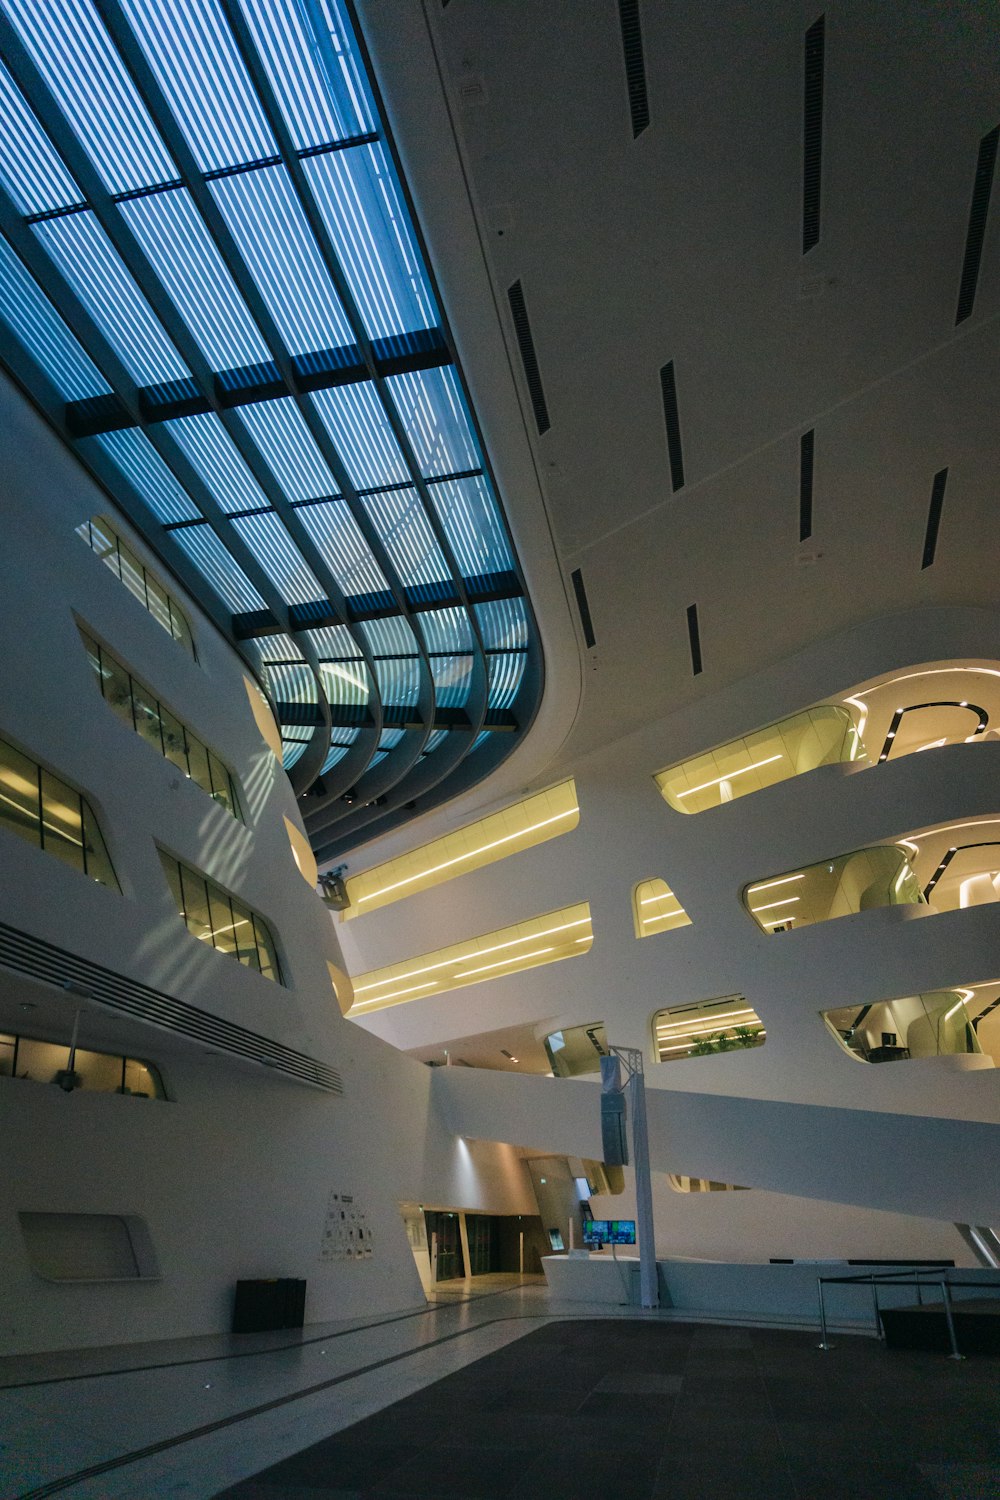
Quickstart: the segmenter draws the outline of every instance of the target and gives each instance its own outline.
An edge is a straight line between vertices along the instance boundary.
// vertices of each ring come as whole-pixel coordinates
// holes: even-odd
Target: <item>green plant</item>
[[[721,1032],[701,1037],[693,1043],[689,1055],[694,1056],[713,1055],[731,1050],[756,1046],[762,1029],[748,1026],[738,1026]]]

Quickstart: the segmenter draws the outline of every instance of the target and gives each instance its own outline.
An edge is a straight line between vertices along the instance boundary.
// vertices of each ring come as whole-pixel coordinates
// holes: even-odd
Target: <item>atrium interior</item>
[[[0,386],[4,650],[0,655],[0,1269],[0,1385],[15,1436],[0,1456],[4,1493],[265,1495],[706,1495],[740,1482],[720,1459],[713,1490],[666,1436],[712,1445],[712,1391],[731,1389],[758,1486],[777,1496],[946,1500],[997,1492],[1000,1453],[982,1430],[980,1375],[950,1368],[923,1454],[902,1415],[931,1400],[912,1361],[898,1380],[871,1363],[914,1301],[954,1351],[1000,1284],[1000,520],[996,415],[1000,386],[1000,28],[988,0],[830,0],[823,5],[632,0],[6,0],[0,10]],[[848,1453],[851,1380],[866,1423],[897,1411],[896,1447],[867,1473]],[[846,1355],[829,1378],[810,1364],[818,1299]],[[822,1462],[802,1433],[823,1407],[845,1413]],[[451,1401],[471,1403],[465,1438],[438,1429]],[[657,1452],[629,1471],[642,1421],[657,1427]]]

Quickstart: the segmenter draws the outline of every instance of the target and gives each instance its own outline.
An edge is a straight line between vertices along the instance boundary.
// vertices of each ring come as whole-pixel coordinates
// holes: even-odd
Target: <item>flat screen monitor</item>
[[[632,1220],[599,1220],[585,1219],[583,1225],[583,1239],[585,1244],[593,1246],[614,1245],[636,1245],[636,1222]]]

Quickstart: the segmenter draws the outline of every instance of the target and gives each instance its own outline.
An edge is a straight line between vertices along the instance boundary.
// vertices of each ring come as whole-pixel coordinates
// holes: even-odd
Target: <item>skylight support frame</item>
[[[86,376],[61,383],[61,360],[73,374],[69,343],[53,337],[29,298],[15,305],[13,348],[0,354],[26,394],[265,683],[271,701],[288,692],[293,787],[303,795],[336,748],[344,750],[302,810],[322,828],[386,821],[437,787],[449,795],[488,772],[534,715],[542,682],[539,638],[460,374],[351,0],[327,24],[313,0],[297,4],[303,66],[332,87],[305,126],[288,124],[267,66],[238,0],[219,0],[219,96],[245,101],[261,128],[239,136],[209,107],[191,136],[185,58],[205,80],[216,66],[215,40],[199,64],[199,12],[179,12],[169,62],[151,52],[144,11],[131,20],[120,0],[93,0],[96,69],[74,56],[78,32],[70,11],[55,0],[49,34],[44,7],[0,13],[0,52],[38,130],[11,185],[15,198],[0,190],[0,231],[110,391],[89,393]],[[230,222],[210,182],[256,172],[278,184],[315,268],[275,303],[266,277],[282,273],[298,240],[278,216],[262,240],[252,219]],[[367,704],[328,700],[325,681],[338,660],[312,631],[343,628],[368,682]],[[371,406],[343,400],[343,427],[327,428],[328,411],[311,393],[357,383],[371,391]],[[296,440],[315,449],[310,485],[322,484],[321,461],[338,492],[320,495],[295,480]],[[342,108],[340,60],[332,51],[332,25],[363,106]],[[355,164],[312,178],[306,159],[353,149]],[[83,213],[88,221],[62,240],[30,226]],[[280,661],[256,638],[285,633],[302,659]],[[138,216],[118,205],[173,193],[174,203]],[[287,399],[271,418],[244,422],[238,408]],[[135,119],[136,151],[113,135],[120,100],[123,120]],[[171,273],[171,235],[177,235],[191,296]],[[328,349],[299,344],[296,327],[343,341]],[[475,606],[517,596],[525,608],[481,614]],[[112,112],[95,116],[94,79],[107,86]],[[233,616],[220,604],[254,600],[261,606]],[[205,526],[203,544],[167,534]],[[312,504],[329,507],[308,526],[298,514]],[[90,79],[82,115],[73,74]],[[216,293],[219,321],[198,322]],[[365,443],[376,453],[381,431],[385,457],[364,463]],[[24,193],[24,167],[45,185]],[[454,621],[430,622],[435,609],[456,611]],[[233,510],[240,500],[240,460],[249,509]],[[171,428],[172,421],[202,415],[205,423]],[[435,380],[422,373],[443,366],[456,373]],[[105,144],[93,152],[86,120]],[[367,210],[385,191],[390,210]],[[474,745],[474,770],[457,774]],[[276,519],[237,526],[253,514]]]
[[[434,709],[433,680],[422,636],[410,617],[401,579],[357,495],[346,468],[315,406],[299,387],[288,348],[223,215],[200,172],[193,153],[170,108],[134,34],[116,0],[94,0],[125,67],[180,172],[180,177],[237,287],[299,413],[318,448],[390,588],[400,613],[410,626],[419,656],[420,683],[419,700],[425,730],[410,733],[410,764],[416,760],[430,732]],[[329,774],[329,794],[340,796],[359,778],[376,750],[383,725],[383,706],[372,654],[363,632],[355,627],[336,579],[295,511],[272,481],[264,484],[259,472],[256,476],[270,499],[273,488],[281,498],[276,510],[340,617],[337,623],[347,627],[368,669],[372,726],[361,731],[354,746]],[[238,430],[241,449],[255,446],[238,417],[227,415],[224,422],[231,436]],[[225,408],[215,403],[220,417]],[[214,396],[214,377],[208,382]]]
[[[454,582],[455,589],[470,622],[475,653],[467,710],[477,729],[481,728],[488,704],[489,681],[484,645],[450,541],[439,521],[433,501],[400,418],[375,361],[369,337],[324,220],[289,133],[270,82],[254,46],[237,0],[219,1],[297,197],[315,239],[322,260],[333,283],[369,374],[369,378],[401,453],[406,470],[423,505],[428,522]],[[316,31],[315,11],[307,5]],[[313,806],[327,805],[326,799],[317,799]]]

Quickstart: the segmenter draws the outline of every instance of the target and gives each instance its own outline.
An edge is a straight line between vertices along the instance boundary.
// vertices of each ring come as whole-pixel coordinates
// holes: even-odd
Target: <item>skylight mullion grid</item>
[[[294,442],[300,450],[299,473],[303,473],[302,457],[315,472],[325,464],[336,487],[347,492],[350,505],[350,482],[308,397],[299,394],[287,344],[253,276],[230,222],[199,175],[199,165],[172,115],[161,85],[126,21],[118,0],[102,0],[105,22],[140,97],[170,147],[188,190],[255,320],[258,330],[294,399],[306,431],[294,431]],[[287,505],[277,503],[276,508],[327,596],[336,601],[346,619],[346,610],[323,551],[314,544],[313,529],[290,517]],[[295,419],[286,410],[269,418],[261,413],[230,413],[225,425],[232,436],[241,423],[255,435],[253,449],[270,448],[269,471],[281,478],[277,466],[280,445],[273,442],[275,423],[284,424],[286,441],[292,434]],[[407,607],[401,584],[375,531],[364,525],[363,514],[355,496],[353,509],[404,613]],[[425,660],[422,696],[429,714],[433,704],[433,680]],[[160,14],[149,10],[150,0],[125,0],[131,13]],[[281,487],[295,499],[313,498],[289,489],[293,464],[287,464]],[[314,347],[324,347],[339,330],[314,340]],[[266,482],[264,488],[273,503],[274,493]],[[309,434],[316,441],[316,452],[309,445]],[[230,53],[230,66],[235,66],[235,54]],[[243,443],[236,444],[248,456]]]
[[[85,146],[74,142],[45,88],[23,82],[33,71],[24,56],[15,60],[15,75],[90,204],[68,209],[97,219],[195,381],[132,394],[117,417],[112,403],[80,399],[79,432],[99,435],[91,455],[146,493],[147,502],[244,617],[240,637],[269,627],[248,589],[265,605],[275,594],[233,532],[274,530],[272,568],[295,602],[295,623],[305,636],[311,607],[322,624],[332,617],[324,598],[306,598],[317,588],[347,619],[338,561],[389,588],[359,588],[350,605],[355,621],[394,622],[417,651],[422,731],[408,729],[358,784],[359,796],[390,788],[394,805],[441,781],[469,749],[469,729],[440,745],[432,782],[424,763],[407,775],[434,722],[435,689],[425,636],[426,623],[465,610],[473,655],[468,708],[474,734],[493,700],[478,616],[471,612],[466,579],[507,574],[512,586],[515,567],[455,370],[433,371],[444,355],[433,288],[380,125],[361,41],[341,0],[92,0],[118,47],[95,24],[88,0],[9,0],[31,31],[38,74],[55,80],[76,123],[92,108],[69,73],[74,43],[85,47],[80,76],[107,79],[106,96],[135,126],[115,160],[104,118]],[[291,224],[258,228],[261,197],[224,187],[239,175],[294,188],[282,213],[307,225],[297,259],[314,258],[313,287],[325,281],[347,321],[304,340],[295,367],[258,279],[274,270],[246,260],[258,238],[278,265],[289,255]],[[218,506],[203,526],[189,510],[173,475],[192,477],[175,445],[149,442],[154,412],[165,422],[186,422],[193,410],[219,424],[260,489],[226,501],[241,506],[241,519],[222,522]],[[352,335],[365,370],[378,422],[401,467],[380,472],[376,428],[361,429],[348,465],[300,379],[316,390],[308,360],[318,357],[317,374],[335,384],[341,365],[322,352],[349,354]],[[464,648],[447,628],[437,637],[434,672],[450,698]],[[357,495],[360,477],[401,485],[378,519]],[[51,197],[76,196],[76,187],[49,159],[48,193],[24,205],[61,215]],[[364,770],[364,744],[342,751],[335,779]],[[273,422],[279,378],[297,407],[298,419]],[[329,170],[314,164],[354,138],[360,154]],[[223,544],[250,565],[237,578],[220,576]],[[43,57],[41,17],[52,12],[56,58]],[[512,665],[491,665],[498,691],[509,700]],[[354,558],[358,532],[374,555],[364,571]],[[387,372],[412,357],[421,361],[415,377]],[[188,192],[221,260],[186,207]],[[225,216],[236,201],[252,209],[251,219]],[[337,484],[317,495],[323,463]],[[215,302],[195,284],[208,276],[217,294]],[[296,526],[311,510],[324,527]],[[203,476],[214,492],[220,473],[209,466]],[[172,238],[180,250],[177,266],[166,259]],[[259,388],[251,395],[242,386],[257,370]],[[287,613],[267,606],[273,619],[288,624]],[[349,512],[357,530],[349,537],[342,518]],[[368,469],[347,473],[367,453]],[[408,479],[420,503],[408,507]],[[373,338],[392,338],[375,353]],[[358,138],[377,135],[369,151]],[[126,414],[139,431],[120,427]],[[307,287],[296,274],[296,298]]]
[[[313,233],[322,258],[350,322],[377,394],[450,570],[461,602],[469,610],[469,602],[456,560],[440,525],[432,501],[399,416],[376,366],[370,341],[304,168],[297,156],[267,74],[256,51],[238,0],[218,0],[227,15],[236,42],[252,80],[289,175]],[[472,627],[477,639],[478,670],[475,675],[476,690],[470,700],[470,713],[475,712],[481,722],[487,706],[488,680],[482,643],[478,638],[478,628],[473,619]]]
[[[0,229],[57,311],[92,356],[98,369],[130,410],[135,426],[144,426],[137,388],[119,357],[72,291],[55,265],[42,252],[32,232],[24,224],[8,194],[0,188]],[[211,528],[278,620],[287,623],[286,606],[239,537],[227,533],[227,524],[214,498],[163,424],[154,424],[149,430],[150,441],[182,487],[195,501]],[[307,786],[318,764],[322,744],[310,746],[309,752],[296,767],[297,777],[292,780],[298,787]],[[325,713],[329,713],[318,672],[314,667],[317,699]],[[184,542],[179,543],[185,552],[191,555]]]

